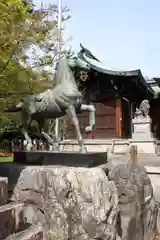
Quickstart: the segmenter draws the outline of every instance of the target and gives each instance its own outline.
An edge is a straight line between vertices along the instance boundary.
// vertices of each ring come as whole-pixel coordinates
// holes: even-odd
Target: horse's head
[[[86,62],[79,58],[75,55],[70,55],[70,56],[68,55],[67,57],[68,65],[70,68],[74,70],[75,69],[79,69],[90,70],[90,68],[87,62]]]
[[[55,80],[56,84],[64,83],[64,81],[69,83],[70,82],[76,84],[75,79],[75,77],[73,73],[74,71],[85,70],[89,71],[90,69],[88,64],[84,61],[77,57],[77,56],[69,54],[66,54],[60,59],[56,67],[56,69]]]

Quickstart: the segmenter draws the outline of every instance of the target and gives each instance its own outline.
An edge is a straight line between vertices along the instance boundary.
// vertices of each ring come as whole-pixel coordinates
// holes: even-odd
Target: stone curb
[[[144,166],[146,169],[148,174],[153,174],[158,175],[159,174],[160,176],[160,167],[152,166]]]

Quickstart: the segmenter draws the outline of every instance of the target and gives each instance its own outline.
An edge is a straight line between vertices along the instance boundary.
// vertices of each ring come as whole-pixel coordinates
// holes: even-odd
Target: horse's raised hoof
[[[84,146],[80,148],[80,153],[84,153],[83,154],[87,153],[87,148]]]
[[[88,133],[92,132],[94,128],[94,125],[90,125],[92,126],[88,126],[85,128],[85,132]]]
[[[93,128],[92,126],[88,126],[85,128],[85,132],[88,133],[92,132]]]

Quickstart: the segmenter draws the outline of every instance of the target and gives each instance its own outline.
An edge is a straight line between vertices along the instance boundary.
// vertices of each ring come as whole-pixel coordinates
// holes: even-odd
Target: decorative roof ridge
[[[140,69],[130,70],[122,70],[124,71],[118,70],[113,70],[105,68],[104,67],[101,61],[98,60],[91,52],[91,51],[86,48],[81,44],[80,45],[81,49],[79,53],[78,52],[78,57],[79,57],[83,60],[90,64],[91,68],[94,70],[111,75],[132,76],[136,76],[140,74],[142,75],[141,71]],[[94,61],[96,62],[94,63],[98,65],[95,65],[90,61]]]
[[[153,91],[145,79],[140,69],[131,70],[125,71],[127,70],[121,71],[110,70],[106,68],[105,68],[101,62],[86,48],[81,44],[80,45],[81,49],[79,53],[78,52],[78,57],[89,64],[91,68],[92,69],[98,72],[100,72],[104,74],[117,76],[132,77],[138,77],[140,81],[145,87],[149,92],[153,93]]]

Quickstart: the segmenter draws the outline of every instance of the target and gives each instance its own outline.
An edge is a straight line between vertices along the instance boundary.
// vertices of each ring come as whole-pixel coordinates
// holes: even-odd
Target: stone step
[[[86,147],[88,152],[105,152],[119,154],[123,154],[128,153],[130,144],[130,140],[128,139],[109,139],[111,140],[105,139],[84,139],[84,143]],[[60,143],[60,149],[65,152],[68,151],[75,151],[75,152],[79,151],[79,147],[77,143],[77,140],[73,139],[66,139],[61,142]]]
[[[8,199],[8,179],[5,177],[0,177],[0,205],[2,205],[6,203],[7,203]]]
[[[30,227],[23,231],[19,232],[15,234],[13,234],[6,238],[5,240],[43,240],[43,229],[41,227],[37,226],[30,226]]]
[[[26,228],[26,220],[24,216],[23,207],[24,209],[24,204],[22,203],[11,203],[0,206],[0,240],[1,240],[7,237],[11,234],[17,232],[19,229],[22,230]]]

